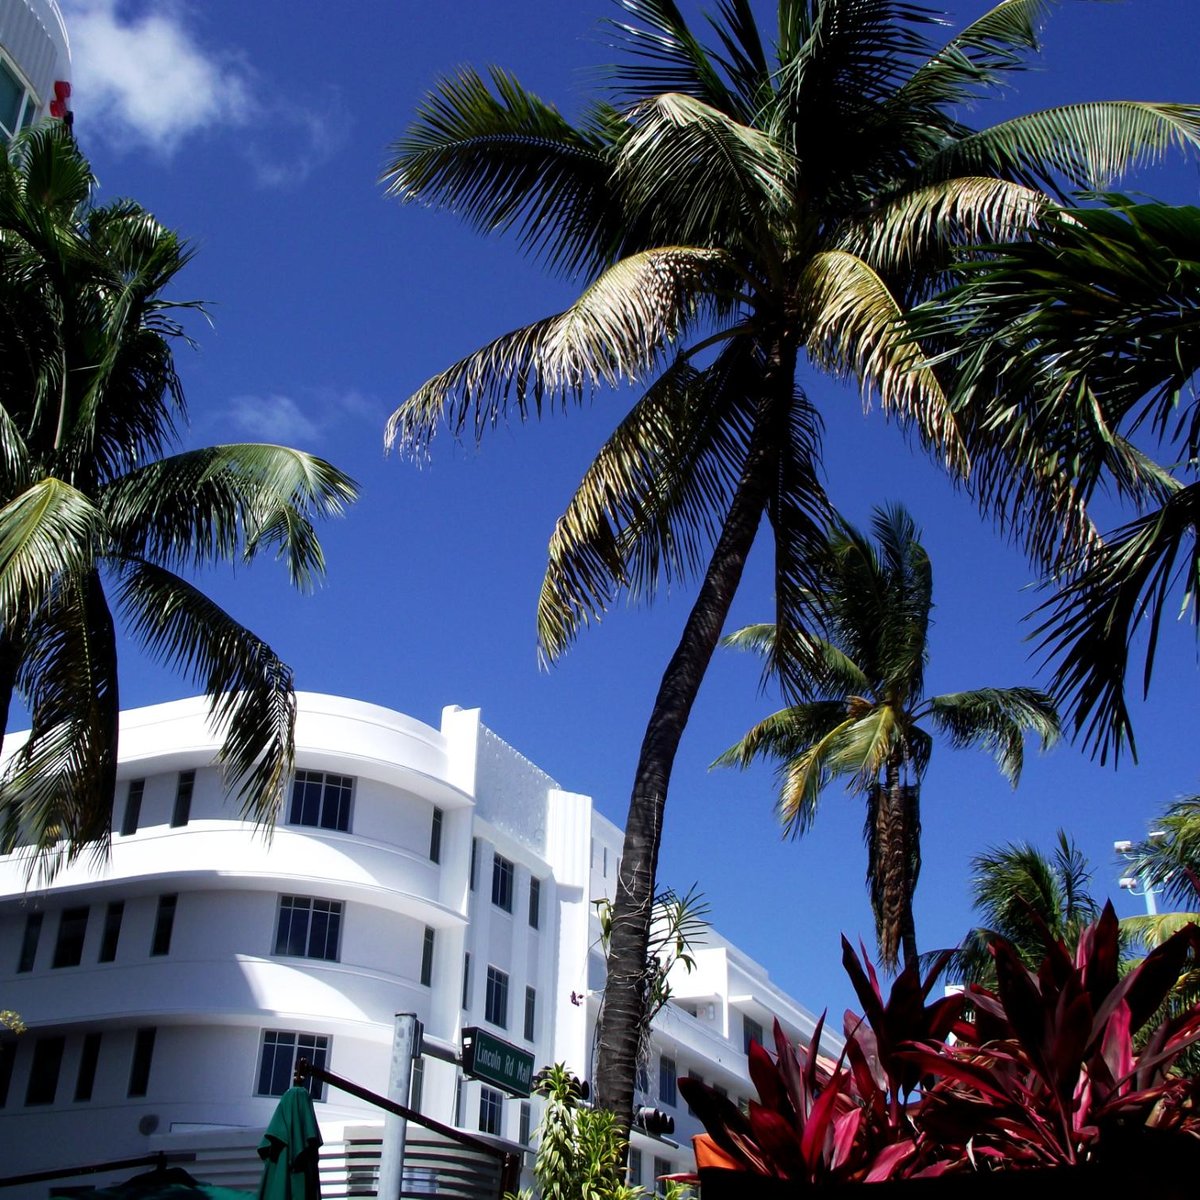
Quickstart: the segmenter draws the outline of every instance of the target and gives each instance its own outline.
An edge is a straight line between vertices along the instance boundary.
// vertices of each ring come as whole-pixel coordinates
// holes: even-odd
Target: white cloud
[[[329,87],[320,97],[320,107],[293,103],[259,80],[243,54],[206,47],[193,30],[185,0],[158,0],[151,8],[147,0],[65,0],[64,5],[72,46],[74,105],[86,133],[118,147],[147,148],[168,160],[189,136],[238,128],[236,152],[246,159],[260,187],[286,187],[300,184],[332,157],[343,141],[349,117],[338,91]],[[254,133],[265,125],[272,131],[269,140]]]
[[[246,120],[252,88],[250,70],[234,56],[218,54],[202,47],[187,26],[183,10],[174,3],[160,3],[153,9],[130,14],[118,0],[70,0],[64,5],[72,42],[73,80],[76,110],[97,136],[131,139],[169,157],[187,136],[209,129],[242,124]]]
[[[319,436],[321,426],[305,414],[298,404],[290,397],[274,394],[264,397],[246,395],[233,398],[229,404],[227,416],[239,432],[256,440],[288,445],[303,443],[312,444]]]

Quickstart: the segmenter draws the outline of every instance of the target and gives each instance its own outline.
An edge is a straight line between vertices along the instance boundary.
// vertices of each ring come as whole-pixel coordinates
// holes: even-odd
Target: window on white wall
[[[159,897],[150,951],[151,956],[163,956],[169,955],[178,900],[178,895],[168,894]]]
[[[195,769],[179,773],[171,822],[171,827],[179,827],[186,826],[189,822],[196,775]]]
[[[338,961],[343,907],[341,902],[315,898],[285,895],[280,896],[274,954],[331,961]]]
[[[120,834],[125,837],[136,833],[138,828],[145,784],[144,779],[136,779],[129,782]]]
[[[502,1131],[503,1105],[503,1094],[497,1090],[481,1085],[480,1092],[479,1119],[479,1131],[493,1135],[500,1135]]]
[[[677,1076],[676,1061],[666,1056],[661,1056],[660,1063],[659,1098],[662,1103],[674,1107],[677,1103]]]
[[[26,915],[20,952],[17,967],[17,973],[24,973],[32,971],[36,962],[37,953],[44,917],[43,912],[31,912]]]
[[[511,914],[513,906],[513,889],[514,867],[512,862],[499,854],[495,854],[493,862],[492,893],[492,903],[504,911]]]
[[[429,855],[430,860],[435,863],[440,863],[443,825],[443,810],[435,806],[432,810]]]
[[[432,980],[436,933],[432,927],[426,927],[424,933],[420,977],[420,981],[423,986],[431,986]]]
[[[489,965],[487,975],[485,1006],[485,1020],[501,1028],[507,1028],[508,974]]]
[[[470,1005],[471,989],[471,954],[467,951],[464,955],[463,981],[462,994],[462,1007],[464,1010],[469,1009]]]
[[[57,938],[52,963],[53,968],[78,966],[81,962],[88,921],[89,910],[87,906],[64,909],[60,915]]]
[[[761,1024],[743,1013],[742,1019],[743,1035],[743,1047],[744,1053],[749,1054],[750,1045],[754,1040],[763,1045],[763,1028]]]
[[[525,990],[524,1033],[524,1038],[529,1041],[535,1041],[536,1015],[536,989],[527,986]]]
[[[531,877],[529,889],[528,923],[531,928],[536,929],[540,928],[540,909],[541,905],[540,896],[540,880]]]
[[[284,1031],[264,1031],[260,1054],[256,1094],[263,1096],[281,1096],[292,1087],[296,1063],[303,1058],[316,1067],[326,1069],[329,1055],[330,1038],[326,1036]],[[323,1100],[325,1096],[324,1084],[310,1076],[304,1083],[314,1100]]]
[[[289,819],[290,824],[344,832],[349,832],[354,779],[348,777],[316,771],[301,770],[296,772],[293,783]]]
[[[476,890],[477,882],[478,852],[478,838],[472,837],[469,875],[469,887],[471,891]]]

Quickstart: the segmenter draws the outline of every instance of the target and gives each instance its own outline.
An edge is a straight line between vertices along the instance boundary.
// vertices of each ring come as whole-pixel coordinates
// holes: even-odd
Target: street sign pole
[[[422,1053],[422,1024],[413,1013],[395,1014],[395,1023],[387,1099],[409,1108],[413,1059]],[[378,1200],[400,1200],[406,1132],[406,1120],[390,1112],[385,1114],[377,1191]]]

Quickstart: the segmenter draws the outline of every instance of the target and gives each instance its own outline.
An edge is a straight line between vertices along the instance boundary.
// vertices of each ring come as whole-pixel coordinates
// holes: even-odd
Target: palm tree
[[[875,542],[846,522],[838,522],[830,536],[827,553],[808,605],[813,634],[802,679],[792,684],[792,704],[760,721],[716,762],[745,768],[760,758],[779,762],[779,813],[787,831],[799,836],[812,827],[823,791],[838,778],[866,801],[864,836],[867,847],[867,878],[882,963],[895,969],[902,947],[905,966],[918,959],[912,903],[920,867],[920,789],[934,743],[928,725],[957,747],[980,746],[993,754],[1003,775],[1015,785],[1022,769],[1025,732],[1036,732],[1045,748],[1058,739],[1058,720],[1049,698],[1030,688],[986,688],[926,697],[924,686],[932,596],[932,569],[911,516],[899,506],[876,510],[872,523]],[[731,634],[727,644],[772,655],[775,628],[758,624]]]
[[[936,13],[900,0],[780,0],[773,44],[756,27],[751,0],[720,0],[707,47],[671,0],[623,0],[612,30],[629,55],[614,71],[612,101],[591,103],[574,124],[503,71],[463,70],[436,86],[395,148],[386,177],[397,197],[450,208],[483,232],[509,232],[551,269],[583,280],[581,296],[565,311],[500,337],[427,382],[391,417],[387,442],[420,454],[444,419],[455,435],[479,435],[512,413],[522,420],[583,402],[597,386],[633,379],[644,389],[591,465],[553,533],[537,617],[541,651],[552,660],[622,592],[649,598],[664,582],[699,577],[699,590],[653,703],[633,782],[609,953],[596,1096],[626,1120],[632,1105],[644,966],[664,805],[678,744],[764,514],[770,521],[775,552],[776,660],[785,679],[803,646],[795,614],[830,514],[820,480],[820,421],[796,368],[853,379],[877,393],[882,407],[960,476],[989,441],[987,430],[960,430],[933,373],[894,319],[912,302],[931,293],[958,241],[1003,240],[1027,227],[1056,185],[1093,186],[1127,164],[1200,141],[1200,110],[1161,104],[1081,104],[1024,116],[978,132],[960,120],[967,102],[988,92],[1034,48],[1043,0],[1005,0],[942,48],[927,39]]]
[[[167,455],[186,410],[171,345],[185,334],[177,310],[198,307],[161,298],[191,254],[178,237],[132,201],[92,206],[93,175],[68,132],[48,126],[22,134],[0,156],[0,730],[16,694],[32,715],[30,735],[9,758],[0,793],[5,819],[0,851],[27,844],[44,870],[89,848],[103,853],[108,845],[116,768],[119,706],[116,627],[108,598],[111,589],[127,629],[155,656],[180,668],[207,691],[212,721],[225,732],[220,757],[248,813],[269,821],[292,763],[295,707],[291,672],[265,643],[235,621],[178,572],[214,561],[245,561],[271,550],[284,559],[294,583],[307,587],[323,572],[323,558],[311,518],[336,513],[355,496],[354,484],[327,462],[278,446],[225,445]]]
[[[1083,854],[1067,834],[1060,829],[1052,858],[1028,843],[1013,843],[993,848],[972,858],[972,904],[982,923],[970,931],[951,963],[951,972],[964,982],[979,982],[991,988],[995,980],[994,962],[988,946],[998,937],[1010,942],[1027,966],[1034,970],[1045,956],[1047,936],[1074,949],[1083,930],[1100,916],[1100,907],[1090,891],[1091,871]]]
[[[1134,202],[1111,194],[1106,207],[1047,211],[1033,237],[965,264],[963,284],[919,314],[915,323],[926,337],[949,336],[958,366],[954,402],[977,422],[1001,430],[1011,450],[1002,468],[975,482],[1015,527],[1025,526],[1029,545],[1052,571],[1053,593],[1040,610],[1042,648],[1055,667],[1051,688],[1081,736],[1102,761],[1136,745],[1124,693],[1131,651],[1139,627],[1146,632],[1142,687],[1149,688],[1162,618],[1177,606],[1176,593],[1196,616],[1198,599],[1200,491],[1195,472],[1200,450],[1200,409],[1191,386],[1200,363],[1200,208]],[[1053,460],[1068,464],[1076,496],[1088,496],[1103,484],[1137,508],[1138,516],[1101,543],[1082,546],[1059,538],[1053,505],[1029,518],[1029,475]],[[1170,470],[1157,465],[1129,440],[1136,434],[1165,451]]]

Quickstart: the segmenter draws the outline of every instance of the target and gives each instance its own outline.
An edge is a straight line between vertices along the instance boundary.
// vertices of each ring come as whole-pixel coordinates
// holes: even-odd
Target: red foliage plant
[[[748,1172],[804,1184],[866,1182],[937,1175],[953,1170],[1012,1169],[1098,1162],[1129,1152],[1131,1139],[1148,1131],[1200,1137],[1199,1082],[1170,1069],[1182,1051],[1200,1038],[1200,1006],[1157,1025],[1139,1054],[1132,1037],[1156,1014],[1200,937],[1195,925],[1178,932],[1127,974],[1120,974],[1117,920],[1109,904],[1097,922],[1085,931],[1074,954],[1047,934],[1045,956],[1036,972],[1025,967],[1013,947],[999,938],[993,944],[998,983],[995,992],[973,984],[963,993],[928,1001],[944,958],[923,978],[914,965],[899,974],[886,1001],[865,951],[861,962],[843,937],[843,960],[866,1015],[845,1014],[845,1047],[836,1062],[818,1053],[825,1018],[817,1023],[809,1047],[792,1047],[776,1021],[774,1057],[755,1042],[749,1054],[750,1075],[759,1095],[745,1113],[698,1080],[680,1079],[679,1088],[715,1143]]]

